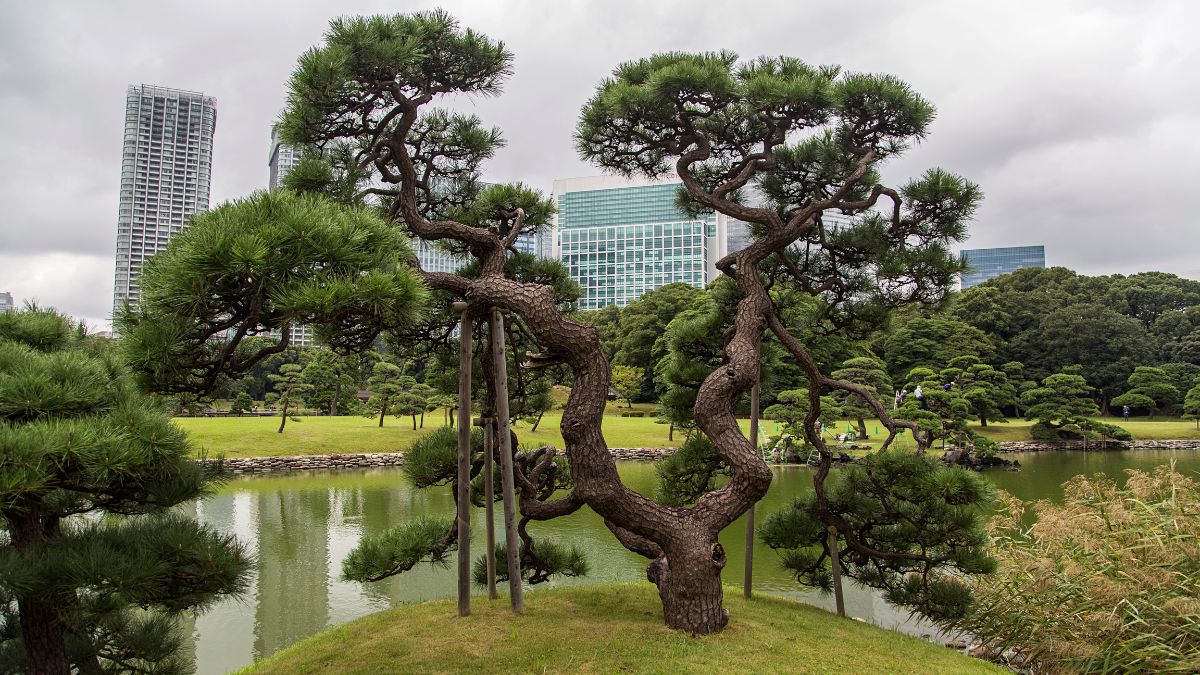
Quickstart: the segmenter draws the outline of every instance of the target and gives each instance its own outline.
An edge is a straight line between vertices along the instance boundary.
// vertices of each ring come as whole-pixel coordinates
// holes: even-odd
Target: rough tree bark
[[[56,603],[29,594],[18,594],[17,599],[22,637],[24,642],[28,668],[31,675],[69,675],[70,667]],[[47,540],[47,534],[36,506],[26,505],[3,513],[10,527],[14,547],[21,553],[34,546],[44,544]]]

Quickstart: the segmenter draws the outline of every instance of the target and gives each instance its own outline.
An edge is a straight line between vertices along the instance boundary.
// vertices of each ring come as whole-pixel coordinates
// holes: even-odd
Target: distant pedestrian
[[[952,383],[946,382],[943,386],[943,391],[950,391],[952,387]]]
[[[897,410],[900,405],[902,400],[902,396],[900,390],[895,390],[894,403],[893,410]]]
[[[1122,408],[1123,419],[1127,421],[1130,415],[1130,408],[1127,404]]]
[[[918,384],[914,391],[914,395],[919,405],[923,406],[923,391],[922,386]]]

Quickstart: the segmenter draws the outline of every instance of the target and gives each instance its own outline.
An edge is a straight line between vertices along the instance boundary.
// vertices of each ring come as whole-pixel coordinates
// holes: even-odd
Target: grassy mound
[[[473,597],[471,617],[458,618],[453,599],[395,608],[354,621],[309,638],[248,669],[242,673],[421,673],[425,672],[680,673],[985,673],[1006,672],[992,665],[924,641],[848,619],[841,619],[822,609],[781,599],[763,597],[747,602],[733,588],[726,591],[725,603],[732,615],[729,627],[719,634],[696,638],[663,627],[657,592],[649,583],[572,587],[527,594],[526,615],[511,615],[506,597],[491,603],[484,597]]]

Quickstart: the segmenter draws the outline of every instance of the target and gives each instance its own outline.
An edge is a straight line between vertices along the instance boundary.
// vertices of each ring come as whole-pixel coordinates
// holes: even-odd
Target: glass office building
[[[625,306],[646,292],[670,283],[683,283],[701,288],[716,275],[715,263],[728,249],[725,217],[715,214],[692,219],[675,209],[675,196],[681,184],[676,180],[635,181],[613,176],[554,181],[554,197],[558,209],[555,219],[555,253],[585,292],[578,305],[580,309],[593,310],[610,305]]]
[[[962,277],[961,289],[966,289],[980,284],[991,279],[1025,268],[1045,268],[1045,246],[1032,246],[961,250],[960,259],[970,268]]]
[[[209,208],[212,153],[216,119],[215,99],[200,93],[146,85],[128,87],[127,91],[115,265],[114,313],[127,301],[136,304],[140,295],[140,272],[145,261],[166,247],[170,239],[185,227],[190,216]]]

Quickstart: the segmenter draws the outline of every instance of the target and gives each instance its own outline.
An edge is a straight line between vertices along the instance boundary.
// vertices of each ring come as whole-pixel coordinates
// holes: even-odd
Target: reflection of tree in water
[[[325,628],[329,619],[328,582],[329,559],[328,540],[329,516],[329,491],[323,487],[309,490],[272,490],[258,493],[258,579],[255,636],[255,655],[262,658],[285,646]]]

